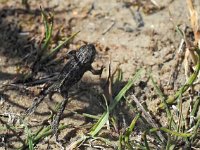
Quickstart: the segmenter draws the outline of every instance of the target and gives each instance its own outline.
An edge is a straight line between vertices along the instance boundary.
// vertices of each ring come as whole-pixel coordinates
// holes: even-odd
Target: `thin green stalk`
[[[119,138],[118,142],[119,140],[118,145],[118,150],[122,150],[123,135],[121,134],[120,133]]]
[[[42,139],[52,134],[53,131],[51,130],[51,126],[49,126],[45,128],[39,133],[41,134],[36,135],[38,136],[33,137],[33,144],[36,144],[37,143]],[[58,130],[60,131],[61,130],[65,129],[69,127],[69,125],[63,125],[59,126]],[[27,142],[25,145],[24,145],[20,148],[17,150],[22,150],[27,148],[28,146]]]
[[[174,131],[171,130],[163,127],[159,127],[161,128],[154,128],[150,129],[150,132],[163,131],[172,135],[180,137],[185,138],[191,137],[193,135],[190,133],[182,133]]]
[[[166,150],[170,150],[171,142],[171,135],[169,133],[168,135],[167,138],[168,136],[167,141]],[[169,124],[169,129],[171,130],[172,119],[171,117]]]
[[[147,136],[146,138],[147,134],[147,132],[146,130],[143,134],[144,143],[145,143],[146,150],[150,150],[147,140]]]
[[[70,42],[80,31],[77,32],[73,34],[68,38],[67,38],[61,43],[56,47],[53,49],[51,51],[48,55],[41,59],[41,63],[46,62],[49,60],[51,60],[59,51],[63,46],[64,45]]]
[[[45,12],[43,11],[42,10],[42,15],[45,28],[45,35],[44,44],[42,44],[41,50],[39,52],[39,56],[42,56],[45,50],[48,48],[52,34],[53,28],[53,17],[54,16],[50,15],[49,20]]]
[[[190,138],[190,140],[191,140],[195,139],[198,133],[198,131],[200,127],[200,117],[199,117],[197,122],[195,126],[194,125],[194,130],[193,134]]]
[[[126,130],[125,138],[125,142],[127,142],[128,144],[130,136],[135,126],[137,121],[141,115],[141,113],[138,113],[132,121],[127,131]]]
[[[197,97],[195,100],[192,111],[191,112],[190,116],[193,116],[194,117],[198,111],[199,109],[200,101],[200,97]]]
[[[167,115],[168,123],[171,119],[172,124],[175,130],[176,128],[177,130],[176,124],[170,110],[168,106],[167,105],[164,94],[162,92],[159,88],[151,75],[149,75],[155,89],[161,99],[163,104],[164,104],[166,113],[167,113]]]

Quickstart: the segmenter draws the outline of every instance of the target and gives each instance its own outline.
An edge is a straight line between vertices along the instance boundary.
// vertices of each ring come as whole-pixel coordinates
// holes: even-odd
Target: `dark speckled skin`
[[[57,131],[60,119],[68,100],[68,90],[75,84],[80,80],[86,71],[90,71],[95,75],[100,75],[102,72],[103,67],[99,70],[94,70],[91,65],[93,62],[95,58],[96,52],[96,50],[93,44],[89,44],[87,45],[81,46],[78,51],[72,51],[68,54],[70,54],[70,59],[66,64],[61,72],[55,82],[51,82],[47,84],[47,88],[45,89],[41,92],[41,96],[37,98],[29,109],[27,109],[26,114],[31,114],[37,107],[42,101],[47,94],[51,94],[55,92],[60,92],[62,96],[64,99],[61,103],[57,113],[52,123],[53,132],[56,136],[57,138]]]
[[[96,52],[94,45],[90,44],[86,45],[85,45],[79,48],[79,51],[75,52],[74,53],[71,57],[71,60],[65,65],[58,78],[58,79],[57,83],[53,84],[53,88],[55,88],[54,86],[56,85],[56,89],[61,89],[59,90],[67,92],[71,86],[72,87],[75,84],[81,79],[85,72],[92,69],[91,65],[95,58]]]

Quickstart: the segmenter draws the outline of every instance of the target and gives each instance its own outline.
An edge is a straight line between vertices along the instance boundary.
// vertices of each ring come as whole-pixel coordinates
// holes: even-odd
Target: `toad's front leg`
[[[91,65],[90,68],[88,70],[92,72],[93,75],[100,75],[100,77],[104,68],[102,65],[101,69],[95,70]]]

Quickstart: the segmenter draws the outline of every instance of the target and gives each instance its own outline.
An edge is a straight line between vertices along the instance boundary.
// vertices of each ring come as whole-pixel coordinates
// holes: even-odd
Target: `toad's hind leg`
[[[61,92],[62,95],[64,99],[61,103],[59,107],[56,115],[54,119],[53,120],[52,125],[53,135],[57,136],[56,137],[56,141],[58,141],[58,128],[61,117],[68,101],[68,94],[66,91],[65,93]]]
[[[32,114],[38,106],[44,99],[46,95],[47,94],[40,96],[42,97],[36,98],[35,98],[33,103],[31,107],[26,110],[25,113],[26,116]]]

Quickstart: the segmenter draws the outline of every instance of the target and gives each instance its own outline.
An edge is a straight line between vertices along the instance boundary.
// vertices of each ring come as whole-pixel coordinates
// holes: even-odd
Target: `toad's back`
[[[59,90],[66,91],[66,92],[75,84],[81,79],[85,72],[91,69],[91,65],[94,60],[96,54],[96,50],[94,46],[95,45],[89,44],[87,45],[85,45],[79,48],[79,50],[73,54],[71,58],[68,62],[64,67],[59,76],[57,82],[54,83],[50,88],[50,90],[54,90],[55,91]]]

